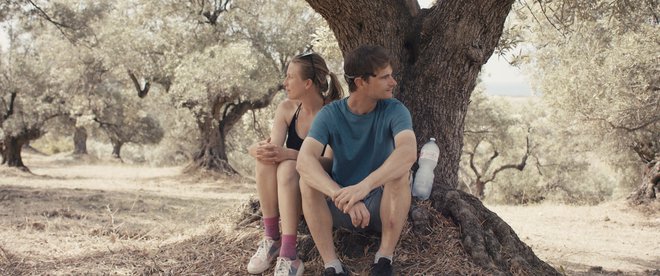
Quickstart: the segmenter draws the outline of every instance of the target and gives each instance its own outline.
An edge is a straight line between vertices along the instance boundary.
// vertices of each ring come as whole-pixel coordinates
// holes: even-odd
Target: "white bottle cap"
[[[431,139],[430,137],[430,140],[435,142],[436,140],[436,139],[432,137]]]

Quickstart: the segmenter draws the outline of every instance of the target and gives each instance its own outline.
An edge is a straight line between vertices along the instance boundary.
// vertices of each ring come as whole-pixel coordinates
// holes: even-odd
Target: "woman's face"
[[[284,82],[284,86],[286,90],[289,99],[298,99],[302,96],[306,89],[306,85],[308,82],[308,80],[303,80],[300,71],[300,64],[293,62],[289,64]]]

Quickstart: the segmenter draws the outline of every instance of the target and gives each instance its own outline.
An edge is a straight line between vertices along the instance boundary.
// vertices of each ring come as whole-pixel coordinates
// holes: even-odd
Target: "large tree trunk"
[[[76,127],[75,130],[73,138],[74,146],[74,152],[72,152],[76,155],[88,154],[86,142],[88,137],[86,129],[83,127]]]
[[[555,269],[538,259],[527,245],[521,242],[511,228],[499,217],[485,208],[481,202],[473,196],[457,190],[459,163],[462,149],[464,122],[471,93],[475,86],[477,76],[482,66],[492,54],[502,32],[504,23],[514,0],[485,0],[439,1],[432,9],[420,10],[417,1],[375,1],[363,0],[345,1],[323,0],[306,0],[309,4],[327,20],[335,35],[344,54],[362,44],[381,45],[389,49],[395,58],[393,66],[400,74],[397,96],[411,111],[416,135],[420,146],[431,137],[436,137],[442,153],[437,167],[433,193],[431,199],[435,208],[452,219],[461,229],[463,247],[472,257],[474,262],[495,274],[519,271],[533,275],[559,275]]]
[[[660,161],[655,160],[644,166],[644,172],[641,185],[628,197],[629,202],[635,205],[644,204],[653,202],[657,199],[657,195],[660,191]]]
[[[186,171],[193,171],[199,169],[203,169],[222,172],[229,174],[234,174],[238,173],[229,165],[226,150],[226,135],[215,121],[208,119],[200,127],[202,139],[199,151],[194,155],[193,162],[186,169]]]

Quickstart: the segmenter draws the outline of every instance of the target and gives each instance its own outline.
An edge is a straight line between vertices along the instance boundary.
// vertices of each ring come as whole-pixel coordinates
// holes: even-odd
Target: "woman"
[[[297,154],[317,112],[326,104],[342,97],[343,92],[336,75],[330,72],[324,59],[316,53],[297,55],[289,64],[284,84],[288,98],[277,106],[272,128],[269,138],[250,147],[249,152],[256,160],[256,179],[265,232],[264,239],[260,241],[258,248],[248,264],[248,273],[258,274],[268,269],[274,259],[278,257],[274,275],[302,275],[304,268],[302,261],[297,258],[296,247],[297,228],[301,212],[301,198],[298,184],[299,176],[296,170]],[[282,228],[280,234],[279,223],[280,219]],[[325,154],[329,155],[329,148]]]

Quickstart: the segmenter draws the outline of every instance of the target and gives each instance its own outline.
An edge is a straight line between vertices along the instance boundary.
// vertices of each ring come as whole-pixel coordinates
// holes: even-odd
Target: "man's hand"
[[[347,213],[348,213],[351,218],[351,219],[353,226],[363,228],[367,227],[369,223],[370,219],[370,214],[365,204],[361,201],[353,205],[353,207],[349,209]]]
[[[368,194],[371,190],[371,187],[365,183],[362,182],[351,186],[345,187],[335,192],[332,197],[334,203],[342,212],[347,213],[357,203],[363,200]]]
[[[260,161],[266,163],[273,163],[273,164],[281,162],[287,159],[285,150],[283,147],[275,145],[270,143],[270,138],[266,139],[268,140],[261,141],[258,143],[256,151],[256,158]]]

